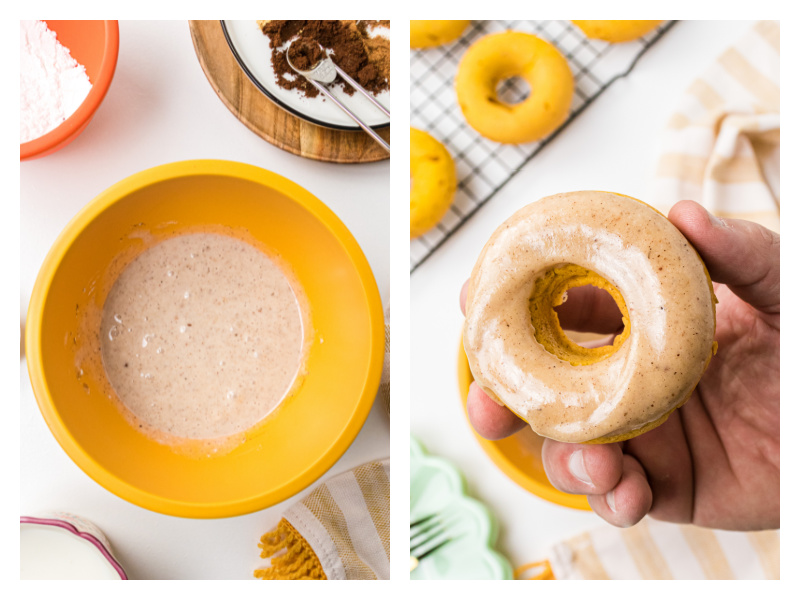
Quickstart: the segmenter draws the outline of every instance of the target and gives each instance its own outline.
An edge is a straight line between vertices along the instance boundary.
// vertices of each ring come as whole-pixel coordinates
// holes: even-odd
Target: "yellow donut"
[[[410,204],[410,238],[416,238],[431,229],[444,216],[453,200],[457,185],[457,179],[455,163],[446,148],[437,140],[426,132],[411,128],[410,147],[410,171],[411,181]]]
[[[459,38],[470,23],[470,20],[410,20],[410,46],[415,49],[439,46],[454,41]]]
[[[664,21],[658,20],[574,20],[571,22],[581,29],[588,38],[601,40],[612,43],[628,42],[636,39],[648,33],[660,25]]]
[[[464,346],[475,381],[491,397],[508,407],[542,436],[571,443],[604,443],[626,440],[662,424],[671,412],[688,400],[715,351],[715,297],[711,280],[699,255],[668,219],[641,201],[618,194],[592,191],[553,195],[522,208],[496,230],[484,248],[471,274],[463,336]],[[609,292],[622,313],[623,329],[611,345],[588,350],[572,342],[561,329],[555,307],[565,302],[569,289],[590,284]]]
[[[517,144],[532,142],[551,133],[567,119],[573,92],[573,78],[567,61],[554,46],[532,34],[508,31],[483,37],[469,48],[462,59],[455,81],[456,94],[466,121],[484,137],[500,143]],[[530,87],[530,94],[522,103],[508,104],[498,99],[497,88],[500,83],[512,77],[521,77]]]

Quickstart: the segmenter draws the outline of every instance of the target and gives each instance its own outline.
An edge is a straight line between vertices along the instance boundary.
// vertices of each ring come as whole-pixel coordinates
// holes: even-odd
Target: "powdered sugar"
[[[35,139],[54,129],[76,111],[91,90],[91,84],[84,67],[71,56],[69,50],[57,41],[55,32],[51,31],[43,21],[22,20],[20,26],[20,144]]]

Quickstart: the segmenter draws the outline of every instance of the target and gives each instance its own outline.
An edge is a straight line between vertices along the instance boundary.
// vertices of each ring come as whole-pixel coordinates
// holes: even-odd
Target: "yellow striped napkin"
[[[315,579],[320,580],[389,579],[389,459],[367,463],[330,479],[317,487],[304,499],[290,507],[274,530],[261,537],[261,558],[271,558],[270,564],[253,572],[256,578],[273,580],[282,579]]]
[[[707,529],[689,525],[679,525],[646,518],[636,525],[626,529],[607,526],[584,533],[554,547],[548,563],[556,579],[780,579],[779,550],[780,546],[779,531],[737,532]]]
[[[652,204],[666,214],[671,206],[681,199],[693,199],[718,216],[745,219],[757,222],[775,231],[779,232],[780,196],[779,188],[780,108],[779,63],[780,27],[777,21],[763,21],[756,24],[739,43],[726,50],[706,72],[690,86],[668,124],[657,169]]]

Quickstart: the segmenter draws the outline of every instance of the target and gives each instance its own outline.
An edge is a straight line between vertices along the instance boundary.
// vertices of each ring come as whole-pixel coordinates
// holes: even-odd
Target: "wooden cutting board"
[[[226,40],[219,20],[191,20],[189,24],[194,47],[201,66],[216,93],[231,112],[251,130],[270,143],[282,149],[300,156],[328,162],[345,163],[360,163],[373,162],[387,159],[389,155],[366,134],[360,131],[344,131],[325,128],[300,119],[276,105],[255,86],[238,64]],[[389,141],[389,127],[378,130],[380,136]]]

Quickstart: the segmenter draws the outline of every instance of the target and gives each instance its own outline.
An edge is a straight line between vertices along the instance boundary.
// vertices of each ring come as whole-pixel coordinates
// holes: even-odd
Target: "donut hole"
[[[548,352],[574,366],[588,365],[601,361],[615,353],[625,342],[630,333],[630,323],[626,303],[620,292],[613,284],[597,273],[576,264],[560,264],[549,269],[535,279],[530,299],[530,315],[535,339]],[[575,340],[568,332],[577,330],[609,335],[600,345],[596,338],[590,342]],[[620,331],[619,335],[610,336]]]
[[[554,308],[564,333],[573,343],[585,348],[596,348],[606,346],[612,346],[616,338],[623,329],[622,313],[611,295],[607,290],[591,285],[585,285],[572,288],[566,292],[566,300]]]
[[[499,101],[505,104],[511,105],[518,104],[526,100],[531,95],[531,88],[528,82],[523,77],[517,76],[513,76],[500,80],[495,89],[496,96]]]

